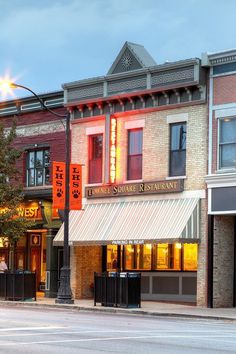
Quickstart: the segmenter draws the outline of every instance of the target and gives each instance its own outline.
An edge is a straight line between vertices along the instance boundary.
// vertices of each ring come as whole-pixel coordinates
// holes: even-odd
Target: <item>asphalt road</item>
[[[20,307],[1,307],[0,312],[0,353],[22,353],[26,354],[49,353],[63,354],[86,353],[134,353],[139,354],[153,353],[158,354],[175,353],[182,354],[201,353],[205,354],[212,353],[236,353],[236,322],[189,319],[181,319],[166,317],[159,318],[138,316],[81,312],[74,310],[24,308]]]

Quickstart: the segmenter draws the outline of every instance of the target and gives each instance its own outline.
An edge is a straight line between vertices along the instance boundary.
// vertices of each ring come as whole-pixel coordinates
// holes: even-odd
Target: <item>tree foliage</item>
[[[16,164],[22,153],[22,152],[14,147],[14,141],[16,137],[16,125],[15,123],[6,131],[2,125],[0,125],[0,236],[6,238],[12,246],[18,239],[23,236],[30,224],[28,220],[18,215],[18,210],[23,200],[22,186],[20,185],[19,178],[20,174]]]

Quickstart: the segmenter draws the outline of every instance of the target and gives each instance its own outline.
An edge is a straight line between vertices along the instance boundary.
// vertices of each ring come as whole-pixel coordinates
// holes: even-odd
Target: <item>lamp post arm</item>
[[[12,83],[9,85],[13,88],[19,88],[24,89],[28,91],[33,94],[45,109],[54,115],[59,117],[61,118],[65,118],[68,116],[66,115],[60,114],[55,112],[46,106],[43,101],[34,91],[29,88],[25,86],[14,83]]]

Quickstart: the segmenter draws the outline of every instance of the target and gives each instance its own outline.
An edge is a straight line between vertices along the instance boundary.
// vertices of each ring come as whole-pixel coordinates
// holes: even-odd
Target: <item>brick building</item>
[[[23,269],[37,272],[37,286],[38,290],[45,290],[47,296],[56,296],[58,281],[58,271],[61,261],[61,250],[57,248],[52,248],[52,241],[61,224],[57,211],[52,209],[52,166],[51,161],[64,161],[65,157],[65,133],[63,124],[58,118],[49,112],[44,110],[39,102],[33,96],[20,99],[2,102],[0,104],[0,122],[7,128],[11,127],[13,119],[17,124],[17,137],[15,141],[16,148],[24,150],[22,156],[18,162],[18,166],[22,180],[20,181],[24,187],[24,202],[21,206],[19,213],[33,221],[32,229],[28,231],[26,235],[17,242],[15,257],[15,265],[16,269]],[[66,110],[63,105],[63,91],[59,91],[40,95],[39,96],[47,107],[56,112],[61,114],[65,114]],[[0,255],[4,255],[8,265],[10,256],[8,247],[0,237]]]
[[[236,248],[235,237],[236,191],[236,85],[236,49],[212,54],[204,54],[202,59],[203,65],[209,69],[209,157],[208,174],[206,178],[208,193],[209,235],[209,295],[208,300],[209,306],[220,307],[231,307],[236,305]]]
[[[122,270],[123,271],[142,271],[142,299],[148,299],[196,302],[200,305],[206,305],[207,297],[207,217],[205,189],[205,177],[207,173],[207,112],[205,71],[198,58],[157,65],[143,46],[126,42],[111,67],[106,76],[72,82],[64,85],[66,105],[72,112],[72,162],[83,164],[83,194],[84,210],[70,212],[70,225],[69,240],[71,252],[72,287],[75,298],[91,296],[91,287],[94,272]],[[63,225],[54,240],[54,245],[63,246]]]

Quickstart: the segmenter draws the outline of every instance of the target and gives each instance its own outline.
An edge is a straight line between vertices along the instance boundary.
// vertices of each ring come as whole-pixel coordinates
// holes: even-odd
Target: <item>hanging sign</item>
[[[78,164],[70,164],[70,210],[81,210],[82,208],[82,166]]]
[[[53,161],[53,208],[62,209],[66,208],[65,207],[65,177],[66,171],[64,162],[57,162]]]

